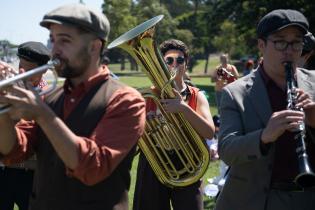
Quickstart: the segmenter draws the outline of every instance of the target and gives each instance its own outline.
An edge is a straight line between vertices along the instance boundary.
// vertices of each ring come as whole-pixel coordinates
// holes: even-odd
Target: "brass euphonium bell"
[[[204,140],[200,137],[187,120],[186,121],[181,113],[166,113],[159,101],[162,98],[175,98],[172,88],[176,86],[171,77],[170,73],[162,57],[160,52],[155,43],[153,37],[155,30],[155,26],[163,17],[163,15],[159,15],[139,25],[121,36],[108,45],[108,49],[118,47],[128,52],[136,61],[147,75],[155,87],[161,94],[155,94],[150,91],[142,94],[146,98],[150,98],[155,101],[161,113],[159,117],[147,119],[145,131],[138,144],[148,161],[156,175],[162,183],[170,187],[181,187],[186,186],[198,181],[206,171],[209,163],[210,157],[209,152]]]

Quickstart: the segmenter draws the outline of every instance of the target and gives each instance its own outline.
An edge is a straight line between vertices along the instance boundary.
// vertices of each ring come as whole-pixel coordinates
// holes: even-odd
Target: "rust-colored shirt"
[[[90,137],[81,137],[78,141],[79,166],[74,170],[66,169],[67,176],[75,177],[87,184],[96,183],[103,180],[110,175],[135,144],[143,133],[145,121],[145,102],[139,92],[132,88],[127,86],[114,92],[107,103],[106,113],[102,118],[92,133]],[[21,122],[16,127],[18,142],[12,152],[3,159],[4,164],[12,164],[23,160],[32,155],[37,142],[37,133],[38,125],[32,122]],[[98,74],[90,78],[73,89],[67,79],[64,85],[65,94],[64,107],[64,115],[62,119],[65,120],[80,101],[90,89],[101,81],[107,79],[109,75],[109,71],[105,69]]]

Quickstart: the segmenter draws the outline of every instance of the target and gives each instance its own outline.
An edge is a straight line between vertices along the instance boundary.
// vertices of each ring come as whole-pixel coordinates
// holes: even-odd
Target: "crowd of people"
[[[215,210],[288,210],[311,210],[315,204],[315,153],[315,71],[310,70],[309,60],[315,48],[315,38],[309,31],[309,24],[305,16],[297,10],[281,9],[270,11],[259,22],[257,28],[258,47],[262,60],[246,60],[242,76],[234,65],[230,63],[228,54],[223,53],[211,79],[215,84],[215,101],[219,113],[211,113],[209,103],[203,91],[196,87],[187,73],[190,55],[187,45],[179,39],[169,39],[162,42],[159,49],[169,72],[174,76],[172,90],[174,98],[159,98],[164,111],[151,99],[145,99],[137,90],[122,83],[108,68],[110,60],[104,55],[110,30],[110,22],[105,15],[97,12],[81,4],[71,4],[59,7],[47,13],[39,24],[49,30],[52,44],[51,52],[40,42],[30,41],[19,45],[17,55],[20,59],[18,73],[26,72],[52,60],[56,61],[55,69],[59,76],[65,78],[63,85],[47,96],[39,96],[37,89],[45,89],[47,82],[39,75],[33,75],[22,87],[15,84],[0,87],[0,108],[5,110],[0,115],[0,210],[13,210],[15,204],[22,210],[66,210],[70,209],[87,210],[127,210],[131,208],[135,210],[204,210],[202,179],[182,187],[166,186],[159,178],[144,151],[140,151],[135,189],[132,207],[128,206],[128,194],[131,180],[130,171],[140,137],[146,133],[146,119],[164,120],[163,112],[181,114],[209,148],[209,158],[220,161],[220,175],[211,183],[219,186],[215,201]],[[163,151],[173,157],[177,146],[174,142],[173,148],[168,145],[155,144],[155,150]],[[4,62],[0,62],[1,81],[13,68]],[[150,90],[158,96],[164,91],[154,86]],[[167,138],[161,134],[153,133],[154,138]],[[175,163],[180,165],[184,161],[180,158]]]

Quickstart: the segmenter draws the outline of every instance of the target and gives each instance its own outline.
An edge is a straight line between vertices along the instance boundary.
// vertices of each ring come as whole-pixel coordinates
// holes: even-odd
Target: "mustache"
[[[69,61],[65,58],[60,57],[62,56],[53,56],[52,59],[58,59],[60,62],[65,63]]]

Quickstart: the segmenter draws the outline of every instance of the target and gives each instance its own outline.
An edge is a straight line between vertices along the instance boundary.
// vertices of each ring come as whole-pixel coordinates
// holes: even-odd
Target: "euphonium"
[[[148,97],[155,101],[161,112],[160,116],[152,119],[147,118],[145,132],[140,140],[138,145],[146,157],[156,175],[162,183],[170,187],[180,187],[189,185],[199,180],[203,175],[207,169],[210,157],[209,152],[204,140],[197,134],[188,121],[184,119],[182,113],[166,113],[159,101],[162,98],[174,98],[175,96],[172,90],[175,85],[171,78],[170,73],[162,57],[160,52],[155,43],[153,37],[155,29],[155,25],[164,17],[161,15],[153,18],[139,25],[121,36],[108,45],[109,49],[117,46],[128,52],[136,61],[141,67],[161,95],[153,94],[151,91],[143,94],[144,98]]]
[[[308,160],[308,156],[306,151],[305,134],[305,126],[304,122],[300,122],[298,129],[295,131],[296,151],[298,157],[298,161],[299,173],[295,178],[294,182],[300,186],[304,188],[311,187],[315,185],[315,175],[311,168]],[[297,102],[297,97],[296,87],[297,89],[296,81],[294,78],[293,73],[292,62],[286,62],[284,63],[286,75],[287,93],[287,108],[291,110],[303,111],[302,108],[296,106]]]

